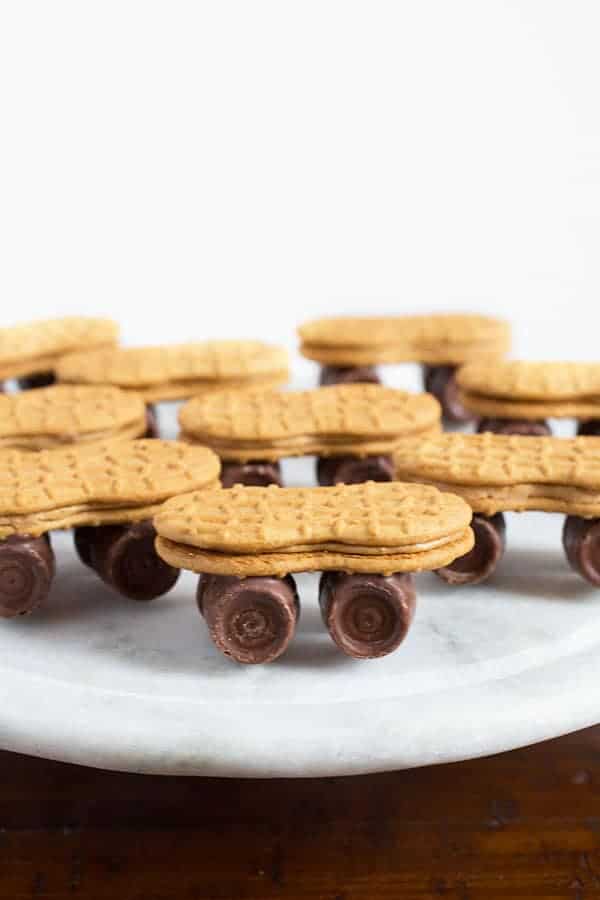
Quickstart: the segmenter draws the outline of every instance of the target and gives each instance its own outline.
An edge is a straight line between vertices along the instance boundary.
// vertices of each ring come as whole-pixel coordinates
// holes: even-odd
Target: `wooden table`
[[[494,900],[498,898],[570,898],[574,900],[600,896],[600,726],[538,746],[472,762],[391,774],[316,780],[243,781],[141,776],[117,774],[0,753],[0,898],[85,898],[91,900],[234,900],[282,898],[337,900],[436,898],[463,900]]]

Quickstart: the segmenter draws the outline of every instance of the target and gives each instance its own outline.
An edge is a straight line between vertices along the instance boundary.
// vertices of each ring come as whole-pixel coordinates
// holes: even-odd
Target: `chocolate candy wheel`
[[[293,637],[299,615],[299,602],[294,579],[289,575],[284,578],[270,577],[249,577],[244,579],[231,576],[205,575],[200,578],[197,593],[197,603],[208,627],[212,640],[222,653],[242,663],[250,664],[271,662],[283,653]]]
[[[160,432],[158,422],[158,415],[155,406],[151,404],[146,404],[146,422],[147,428],[144,436],[147,438],[160,438]]]
[[[426,391],[436,397],[442,408],[444,418],[448,421],[456,423],[464,423],[473,421],[474,415],[466,410],[459,396],[459,391],[456,379],[457,367],[445,365],[434,366],[430,365],[423,365],[423,383]]]
[[[333,640],[346,655],[360,659],[381,657],[394,651],[406,636],[414,615],[416,604],[416,596],[411,574],[399,573],[391,576],[348,574],[341,572],[322,573],[319,589],[319,602],[323,620]]]
[[[548,436],[552,434],[549,424],[544,420],[531,421],[527,420],[512,419],[484,418],[480,420],[477,430],[480,433],[487,432],[491,432],[499,434],[515,434],[529,436]]]
[[[123,595],[131,599],[141,601],[151,600],[166,593],[173,587],[179,577],[179,570],[165,563],[157,554],[154,547],[156,532],[150,520],[123,526],[103,526],[77,529],[76,547],[82,561],[93,568],[104,581]]]
[[[600,586],[600,519],[585,519],[575,516],[570,516],[565,519],[562,538],[566,555],[571,567],[587,581],[596,586]]]
[[[341,367],[335,366],[322,366],[319,381],[320,386],[349,383],[370,383],[379,384],[381,381],[376,368],[373,366],[362,365],[364,366]]]
[[[22,391],[45,387],[55,384],[55,377],[53,372],[45,372],[22,377],[17,379],[18,386]]]
[[[317,480],[320,485],[328,486],[340,483],[349,484],[356,484],[368,481],[387,482],[394,480],[394,470],[391,458],[383,455],[360,458],[352,457],[323,457],[317,459]]]
[[[484,581],[492,574],[505,551],[505,541],[506,529],[504,517],[500,512],[492,517],[488,517],[478,514],[474,515],[471,524],[475,537],[475,544],[472,550],[449,565],[436,571],[437,575],[449,584],[457,585],[478,583]]]
[[[578,423],[577,434],[581,436],[600,436],[600,420],[592,419],[593,420],[582,421]]]
[[[55,570],[54,557],[49,540],[44,536],[36,538],[28,536],[14,535],[0,542],[0,616],[6,618],[29,614],[44,601],[49,592]]]
[[[272,484],[282,486],[282,476],[279,462],[257,461],[250,461],[245,463],[229,462],[222,463],[221,474],[221,483],[223,487],[228,488],[236,484],[251,486],[268,486]]]

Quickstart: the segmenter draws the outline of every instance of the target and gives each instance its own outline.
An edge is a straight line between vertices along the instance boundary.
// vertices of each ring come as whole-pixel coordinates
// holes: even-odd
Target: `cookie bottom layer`
[[[443,491],[460,495],[471,507],[475,513],[492,516],[499,512],[513,512],[536,511],[566,514],[590,519],[600,517],[600,493],[598,493],[564,485],[542,484],[520,484],[512,486],[503,486],[487,485],[476,486],[426,481]],[[407,480],[421,480],[412,478]]]
[[[358,573],[389,575],[399,572],[416,572],[424,570],[433,570],[449,564],[457,558],[469,552],[475,543],[473,533],[470,527],[458,536],[442,545],[418,552],[401,552],[373,555],[353,553],[351,547],[344,551],[333,552],[316,547],[309,551],[232,555],[200,550],[192,546],[178,543],[162,537],[157,537],[156,548],[160,557],[173,566],[200,574],[234,575],[240,577],[271,575],[281,577],[291,573],[315,571],[339,571]]]
[[[467,410],[474,414],[488,418],[539,420],[550,418],[572,418],[591,419],[600,418],[600,398],[584,398],[567,401],[548,401],[544,402],[528,401],[509,401],[466,391],[459,390],[459,399]]]
[[[438,345],[420,346],[402,345],[374,346],[367,343],[364,347],[348,346],[333,346],[305,343],[300,346],[300,353],[305,357],[323,364],[347,367],[357,365],[397,364],[412,362],[431,364],[461,365],[468,361],[501,357],[507,352],[506,342],[468,342],[452,345],[442,343]]]

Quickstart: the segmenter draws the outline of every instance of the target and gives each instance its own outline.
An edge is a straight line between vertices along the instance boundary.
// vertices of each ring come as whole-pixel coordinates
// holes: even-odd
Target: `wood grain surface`
[[[14,900],[29,898],[88,898],[92,900],[266,900],[276,898],[339,900],[437,898],[464,900],[600,897],[600,726],[550,742],[486,759],[419,770],[349,778],[261,781],[139,776],[105,772],[4,753],[0,755],[0,898]]]

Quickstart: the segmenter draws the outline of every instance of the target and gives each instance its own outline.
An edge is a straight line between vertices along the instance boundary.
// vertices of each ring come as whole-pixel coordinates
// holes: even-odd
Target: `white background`
[[[504,314],[517,321],[517,353],[542,357],[598,356],[600,281],[600,6],[595,0],[367,2],[259,2],[76,2],[8,0],[0,8],[0,324],[71,311],[120,317],[128,343],[212,336],[265,336],[293,343],[296,322],[323,313],[476,309]]]

